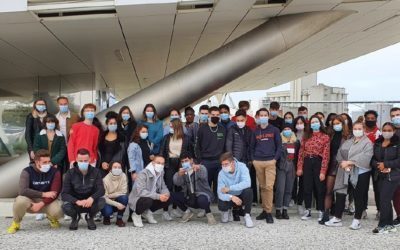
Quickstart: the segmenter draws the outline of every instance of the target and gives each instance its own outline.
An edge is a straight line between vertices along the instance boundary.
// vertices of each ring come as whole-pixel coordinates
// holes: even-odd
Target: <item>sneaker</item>
[[[396,227],[400,227],[400,217],[398,217],[394,220],[393,221],[393,225]]]
[[[206,214],[208,225],[216,225],[217,223],[212,213],[208,213]]]
[[[169,213],[170,212],[165,211],[162,216],[163,220],[166,221],[172,221],[173,219]]]
[[[103,220],[103,224],[106,225],[110,225],[111,224],[110,217],[104,217]]]
[[[325,225],[325,221],[326,222],[330,220],[329,215],[329,210],[326,210],[323,214],[322,218],[319,222],[320,225]]]
[[[393,232],[397,232],[397,230],[394,226],[388,225],[384,227],[379,227],[379,226],[372,231],[375,234],[385,234]]]
[[[274,222],[273,217],[271,213],[267,213],[266,218],[266,223],[271,224],[275,223]]]
[[[289,216],[287,210],[288,209],[283,209],[282,215],[282,219],[289,220]]]
[[[248,228],[253,228],[254,226],[254,224],[251,218],[250,214],[245,214],[244,218],[245,222],[245,226]]]
[[[301,216],[301,220],[308,220],[312,218],[311,215],[311,210],[307,210],[309,209],[305,210],[305,211],[302,217]]]
[[[228,223],[229,221],[229,211],[223,211],[225,212],[221,212],[221,222],[224,223]]]
[[[323,211],[319,211],[318,220],[318,222],[322,221],[324,214],[324,212]]]
[[[49,219],[50,227],[54,229],[60,228],[60,224],[58,220],[58,219],[50,217],[47,217],[48,221]]]
[[[299,216],[303,216],[305,212],[306,209],[305,209],[303,205],[298,205],[297,208]]]
[[[64,221],[71,221],[72,218],[70,216],[66,215],[64,215]]]
[[[116,224],[118,227],[125,227],[126,225],[122,219],[118,219],[117,217]]]
[[[342,220],[338,218],[334,217],[333,218],[326,222],[325,223],[326,226],[333,227],[341,227],[342,225]]]
[[[94,221],[98,222],[102,221],[102,216],[100,212],[96,214],[94,218]]]
[[[361,228],[361,224],[360,224],[359,220],[355,219],[353,219],[352,223],[349,228],[353,230],[359,230]]]
[[[40,214],[36,214],[36,221],[41,221],[45,219],[46,218],[45,214],[39,213]]]
[[[178,218],[182,218],[183,214],[184,215],[180,210],[176,209],[172,209],[171,213],[172,217]]]
[[[154,219],[153,214],[150,210],[145,211],[142,215],[142,217],[146,219],[149,224],[157,224],[158,222]],[[168,219],[165,219],[164,214],[167,213],[169,217],[171,221],[173,219],[170,217],[168,212],[165,212],[164,212],[163,216],[164,220],[166,220]]]
[[[69,228],[69,230],[76,230],[78,229],[79,221],[81,218],[80,214],[78,214],[76,218],[71,218],[71,222]]]
[[[87,214],[86,213],[85,219],[87,223],[87,226],[89,230],[96,230],[96,226],[95,222],[94,217],[92,217]]]
[[[202,210],[197,214],[197,218],[203,218],[206,214],[204,210]]]
[[[380,212],[378,211],[375,217],[375,220],[379,221],[380,217]]]
[[[368,217],[367,212],[365,209],[362,214],[362,219],[366,220]]]
[[[18,223],[14,221],[13,221],[9,228],[7,229],[7,233],[9,234],[13,234],[17,232],[20,228],[20,223]]]
[[[256,220],[265,220],[267,217],[267,213],[264,211],[262,211],[262,213],[256,217]]]
[[[234,221],[233,214],[232,210],[229,210],[228,218],[229,222],[233,222]]]
[[[143,226],[141,215],[138,215],[134,212],[131,217],[132,217],[132,219],[134,227],[142,228]]]
[[[192,213],[190,209],[186,209],[188,210],[184,212],[182,218],[180,222],[182,223],[186,223],[187,222],[192,218],[194,214]]]
[[[275,215],[276,219],[281,220],[279,219],[283,219],[281,210],[276,210],[276,214]]]

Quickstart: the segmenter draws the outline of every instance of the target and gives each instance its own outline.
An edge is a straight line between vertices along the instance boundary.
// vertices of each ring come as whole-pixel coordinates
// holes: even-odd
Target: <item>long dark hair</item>
[[[390,145],[397,145],[399,140],[399,137],[395,134],[397,133],[394,133],[393,137],[390,140]],[[381,130],[383,131],[383,128],[387,126],[388,126],[392,127],[393,131],[396,132],[396,128],[394,124],[390,122],[385,122],[387,123],[384,123]],[[384,140],[383,135],[380,135],[378,139],[377,139],[375,143],[382,143]]]
[[[320,124],[320,128],[319,131],[324,134],[326,134],[326,131],[322,122],[317,115],[312,115],[314,116],[311,116],[308,123],[306,123],[307,130],[306,128],[304,134],[304,139],[308,140],[309,139],[312,137],[313,133],[312,129],[311,128],[312,119],[317,118]]]
[[[350,131],[350,133],[353,129],[353,121],[349,114],[345,113],[340,114],[343,116],[346,116],[347,120],[347,125]]]
[[[332,126],[331,125],[330,121],[335,117],[338,115],[335,113],[331,113],[329,114],[328,114],[325,124],[326,127]]]
[[[154,115],[152,121],[153,119],[153,123],[154,122],[158,120],[157,111],[154,105],[152,104],[146,104],[143,110],[143,121],[147,121],[146,110],[146,109],[150,107],[151,108],[153,109]]]
[[[305,127],[304,130],[305,131],[307,129],[306,122],[305,118],[303,116],[299,116],[295,118],[293,122],[293,130],[296,134],[298,131],[296,127],[297,124],[300,119],[303,123]]]
[[[330,137],[332,138],[335,133],[335,130],[333,128],[333,122],[336,120],[340,122],[341,122],[343,130],[342,131],[342,138],[346,140],[350,138],[351,134],[347,124],[344,121],[344,120],[341,115],[336,115],[332,120],[332,125],[327,128],[327,132]]]
[[[135,128],[137,124],[134,116],[131,110],[128,106],[124,106],[120,108],[117,119],[118,125],[119,128],[122,127],[121,125],[123,121],[122,117],[122,113],[127,110],[128,110],[130,117],[129,121],[128,119],[128,124],[134,128]]]

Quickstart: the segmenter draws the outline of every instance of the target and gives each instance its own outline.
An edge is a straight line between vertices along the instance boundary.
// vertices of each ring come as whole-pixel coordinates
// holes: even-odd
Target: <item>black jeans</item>
[[[370,172],[365,173],[361,174],[358,177],[357,186],[353,189],[355,209],[355,213],[354,218],[359,220],[362,218],[362,214],[365,209],[366,206],[368,201],[365,194],[368,193],[370,176]],[[340,218],[342,218],[343,212],[344,212],[347,194],[336,193],[335,217]]]
[[[314,158],[315,157],[305,157],[304,162],[303,174],[304,186],[304,195],[305,205],[306,209],[311,209],[312,199],[312,195],[315,191],[316,201],[316,209],[319,211],[324,211],[324,201],[326,189],[325,181],[320,181],[320,174],[322,159],[318,157]]]
[[[176,193],[170,193],[170,197],[167,202],[162,202],[159,200],[154,200],[148,197],[142,197],[137,201],[136,206],[135,213],[139,215],[148,210],[152,211],[152,212],[156,211],[160,209],[164,209],[164,211],[168,211],[168,208],[171,203],[176,203],[179,208],[183,211],[187,210],[186,209],[183,203],[179,202],[179,198],[178,200]]]
[[[379,226],[382,227],[389,225],[393,225],[393,213],[392,202],[395,192],[400,186],[400,176],[392,177],[389,179],[387,175],[386,177],[380,179],[379,183],[380,189],[380,215]],[[398,171],[396,170],[391,170],[394,171]]]
[[[241,194],[236,197],[238,197],[242,200],[242,204],[241,206],[237,206],[236,204],[231,201],[226,201],[218,200],[218,207],[220,211],[225,212],[232,208],[239,208],[244,206],[244,211],[246,214],[250,214],[251,212],[253,196],[253,192],[251,188],[246,188],[248,189],[244,189]]]
[[[208,180],[210,187],[212,187],[214,195],[214,197],[218,197],[217,192],[218,180],[218,176],[219,172],[221,169],[221,165],[219,161],[220,160],[203,160],[201,164],[205,166],[207,170],[208,176]]]
[[[182,188],[174,185],[173,182],[173,177],[176,172],[178,172],[180,166],[180,162],[179,158],[170,158],[167,166],[164,170],[164,180],[167,186],[167,187],[171,193],[174,192],[179,192],[183,189]],[[177,205],[174,201],[173,203],[173,207],[174,209],[178,206]]]
[[[105,199],[102,197],[96,200],[95,200],[90,208],[84,208],[75,204],[68,202],[66,202],[62,205],[63,213],[73,218],[77,218],[79,214],[83,213],[87,213],[92,219],[100,210],[102,210],[105,205]]]
[[[207,196],[203,195],[200,195],[196,197],[196,204],[190,208],[199,209],[201,209],[205,210],[206,214],[211,213],[210,204],[210,202]],[[184,206],[182,210],[184,211],[187,209],[188,205],[187,203],[183,192],[178,192],[180,193],[175,193],[175,197],[174,197],[177,203],[177,204],[181,204]]]
[[[378,211],[380,211],[380,193],[380,184],[379,186],[380,180],[380,175],[379,177],[375,177],[376,173],[377,170],[374,168],[372,168],[372,180],[374,195],[375,203]]]
[[[292,198],[298,206],[299,205],[303,205],[304,199],[304,180],[303,176],[299,176],[301,177],[296,177],[294,181],[292,194]]]
[[[251,181],[251,187],[253,191],[253,201],[254,203],[258,203],[258,195],[257,180],[255,166],[254,168],[253,164],[249,164],[249,170]]]

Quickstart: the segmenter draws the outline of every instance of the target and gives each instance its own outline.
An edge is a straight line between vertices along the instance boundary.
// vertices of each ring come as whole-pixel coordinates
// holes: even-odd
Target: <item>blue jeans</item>
[[[106,203],[104,207],[101,211],[102,215],[105,217],[110,217],[114,212],[118,212],[117,218],[121,220],[125,211],[125,207],[123,210],[118,210],[117,207],[107,204]],[[128,195],[123,195],[116,198],[115,201],[124,205],[127,206],[128,202]]]

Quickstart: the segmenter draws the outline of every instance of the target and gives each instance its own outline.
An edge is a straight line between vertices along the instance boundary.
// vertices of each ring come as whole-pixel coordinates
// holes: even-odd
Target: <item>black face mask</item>
[[[368,128],[374,128],[376,125],[376,121],[366,121],[365,123]]]
[[[221,120],[220,119],[219,117],[211,117],[211,122],[214,124],[219,124],[217,123]]]

